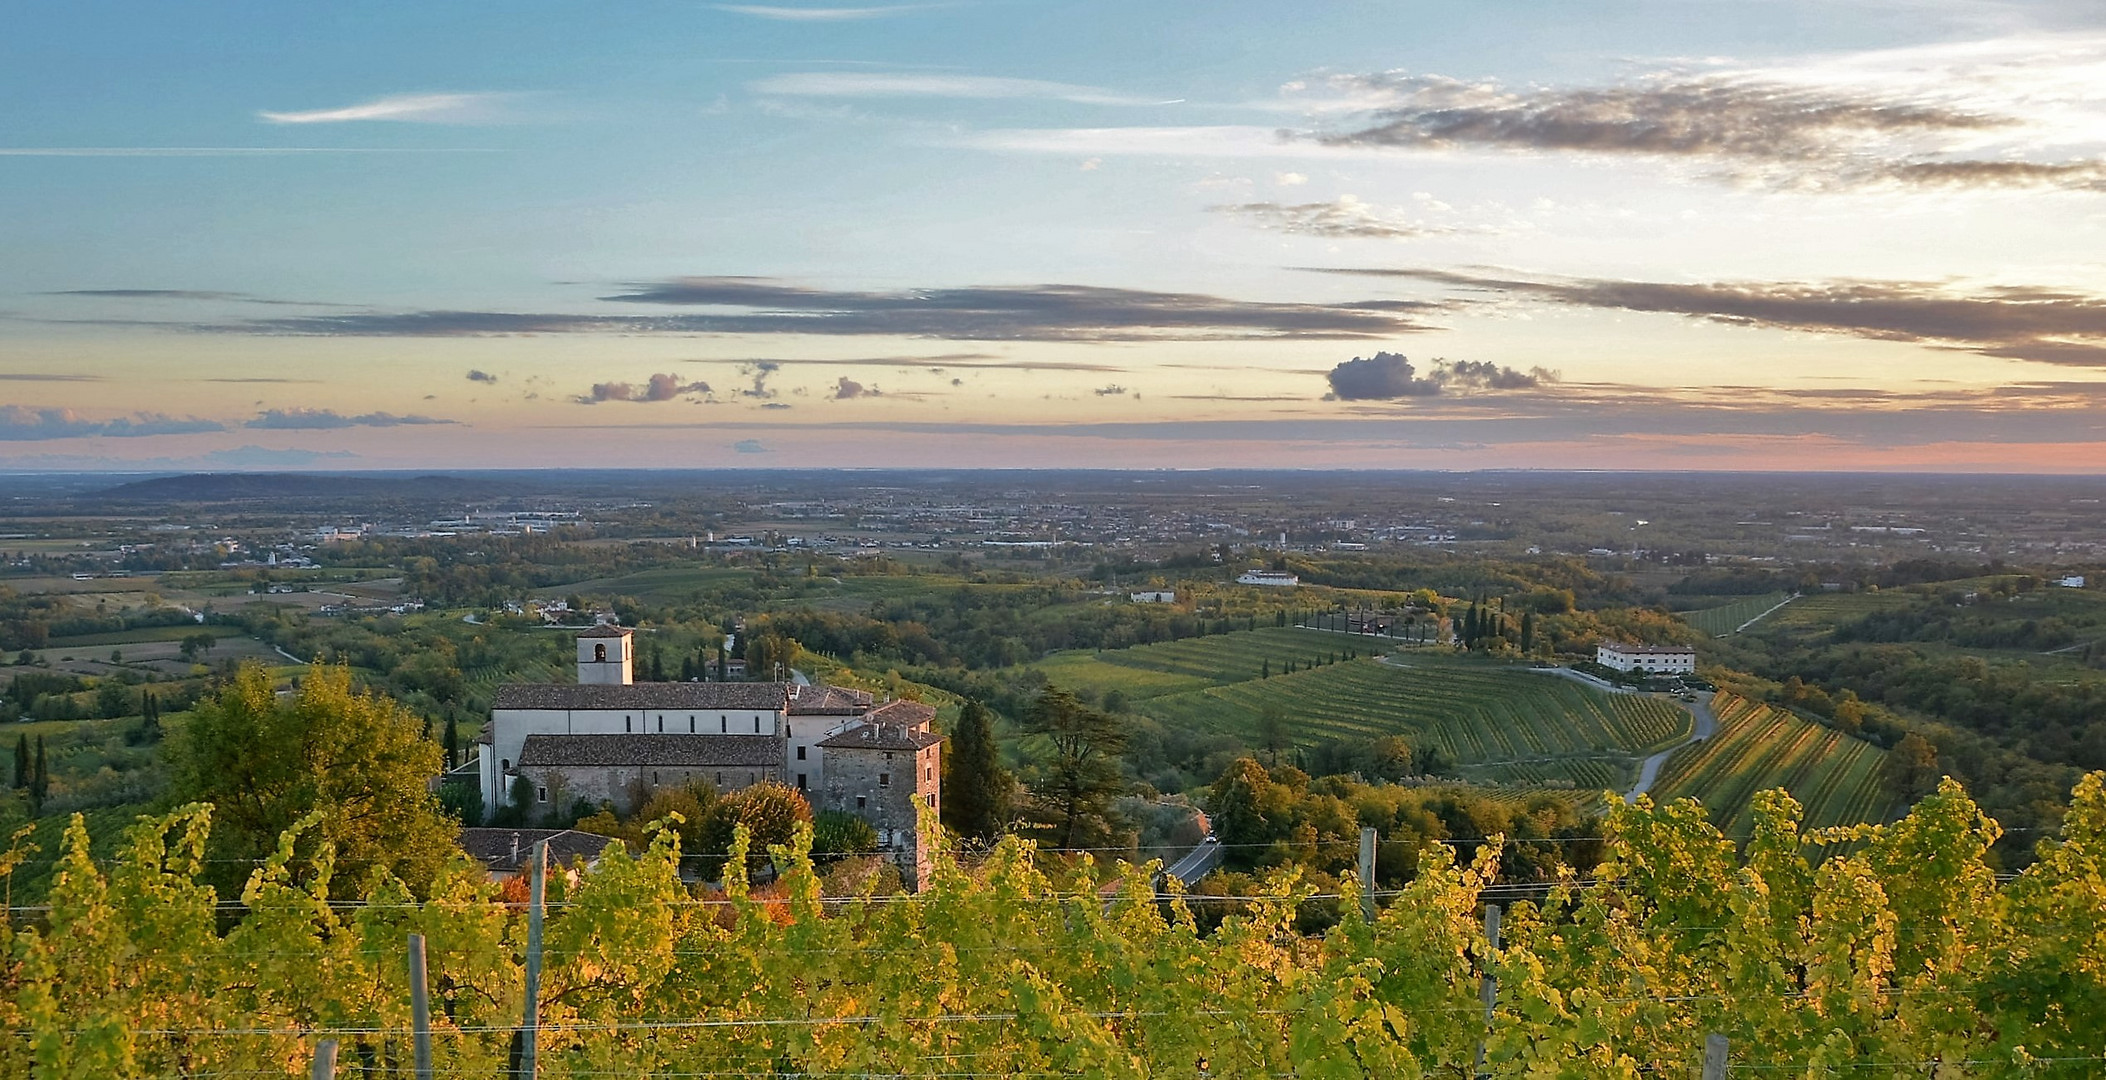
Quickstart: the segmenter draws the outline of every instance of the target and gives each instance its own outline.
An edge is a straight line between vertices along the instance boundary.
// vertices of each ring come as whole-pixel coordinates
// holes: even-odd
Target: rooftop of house
[[[932,732],[891,724],[863,724],[848,729],[821,741],[818,745],[826,750],[869,750],[895,752],[916,752],[941,743],[943,737]]]
[[[870,708],[875,696],[867,691],[829,686],[813,685],[803,687],[791,701],[789,711],[794,715],[857,715]]]
[[[1694,655],[1694,650],[1691,646],[1638,645],[1608,642],[1604,642],[1601,647],[1627,655]]]
[[[522,829],[471,827],[460,829],[459,842],[464,851],[494,871],[515,871],[521,869],[531,857],[533,844],[543,840],[547,842],[550,866],[564,866],[576,860],[594,861],[616,840],[612,838],[571,830]]]

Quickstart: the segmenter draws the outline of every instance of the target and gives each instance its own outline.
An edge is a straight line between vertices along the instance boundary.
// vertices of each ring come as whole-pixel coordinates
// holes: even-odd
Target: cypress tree
[[[33,813],[39,813],[47,793],[49,780],[44,736],[39,735],[36,740],[32,775],[29,787],[29,792]]]
[[[1269,658],[1265,658],[1261,664],[1261,678],[1269,678],[1271,673]]]
[[[19,736],[15,752],[13,779],[13,787],[18,790],[24,789],[29,786],[31,766],[31,757],[28,736],[24,734]]]
[[[450,771],[458,766],[459,737],[456,718],[449,713],[443,737],[443,746],[445,753],[445,767]]]
[[[1532,611],[1524,613],[1521,621],[1520,632],[1520,646],[1523,654],[1532,653],[1534,648],[1534,615]]]
[[[978,701],[968,700],[952,733],[945,762],[946,771],[942,816],[946,824],[966,838],[989,841],[1000,835],[1009,816],[1014,780],[1002,765],[990,714]]]

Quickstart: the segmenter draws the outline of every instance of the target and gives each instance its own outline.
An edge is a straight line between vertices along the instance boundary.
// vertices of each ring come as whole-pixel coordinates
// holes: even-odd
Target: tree
[[[804,797],[792,787],[775,781],[762,781],[724,797],[710,806],[701,829],[701,845],[705,855],[704,872],[710,874],[734,872],[724,862],[732,843],[735,825],[745,825],[751,835],[747,870],[771,863],[769,846],[789,844],[799,824],[813,821],[812,812]]]
[[[196,662],[205,654],[210,652],[216,645],[217,637],[209,632],[199,632],[184,637],[181,641],[179,649],[181,657],[187,661]]]
[[[28,790],[33,816],[40,814],[49,788],[49,777],[44,736],[39,735],[36,739],[31,777]]]
[[[143,744],[151,744],[159,742],[164,737],[164,730],[161,724],[158,696],[149,691],[142,694],[141,704],[142,718],[138,732],[138,741]]]
[[[1912,801],[1937,790],[1940,779],[1936,747],[1917,733],[1908,732],[1893,748],[1883,765],[1883,779],[1892,794],[1901,799]]]
[[[941,812],[945,824],[960,835],[972,840],[989,841],[1001,835],[1009,819],[1015,791],[1015,779],[1002,765],[989,711],[976,700],[967,700],[950,738],[944,757],[945,771]]]
[[[1409,743],[1401,736],[1387,735],[1376,738],[1370,745],[1368,765],[1369,776],[1380,779],[1395,780],[1412,775],[1414,764],[1414,752]]]
[[[246,662],[212,699],[198,705],[173,756],[172,802],[208,802],[215,807],[212,839],[223,883],[231,887],[246,878],[251,862],[275,851],[281,833],[310,812],[319,816],[308,836],[334,846],[336,865],[331,891],[353,896],[371,870],[385,869],[414,888],[424,889],[457,851],[453,827],[427,786],[442,764],[440,747],[420,737],[420,720],[390,698],[353,691],[348,667],[312,667],[293,696],[279,700],[267,668]]]
[[[868,822],[854,814],[842,811],[826,811],[816,815],[813,822],[812,854],[815,858],[823,856],[833,858],[874,854],[878,849],[878,838],[875,828]]]
[[[1066,849],[1102,846],[1114,839],[1115,819],[1111,801],[1126,788],[1117,757],[1126,744],[1126,730],[1106,715],[1084,705],[1072,694],[1049,684],[1033,703],[1026,716],[1026,731],[1044,740],[1048,750],[1033,765],[1030,782],[1032,815],[1053,846]]]
[[[1520,626],[1520,649],[1525,654],[1532,654],[1534,650],[1535,628],[1535,613],[1531,610],[1523,613]]]
[[[445,768],[450,771],[458,766],[459,736],[456,717],[449,712],[444,730],[442,747],[444,752]]]
[[[29,785],[32,766],[31,752],[28,736],[24,734],[18,736],[14,758],[13,787],[18,790],[26,789]]]

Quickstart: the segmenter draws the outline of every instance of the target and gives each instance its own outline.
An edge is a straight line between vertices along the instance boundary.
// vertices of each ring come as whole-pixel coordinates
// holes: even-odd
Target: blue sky
[[[17,12],[0,50],[0,358],[0,468],[867,465],[1865,468],[2096,471],[2106,465],[2098,373],[2106,364],[2106,13],[2080,3],[1840,2],[1325,4],[784,3],[765,4],[71,4]]]

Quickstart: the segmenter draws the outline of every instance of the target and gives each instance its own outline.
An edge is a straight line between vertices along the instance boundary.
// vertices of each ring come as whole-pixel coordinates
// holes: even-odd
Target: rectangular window
[[[548,790],[546,786],[537,786],[537,801],[546,803],[548,800]]]
[[[761,719],[756,715],[753,720],[754,730],[754,734],[759,734],[761,729]]]
[[[925,766],[924,773],[924,780],[933,780],[933,769]]]
[[[807,756],[807,748],[801,745],[796,748],[796,760],[806,760]]]
[[[694,716],[690,716],[690,734],[695,733],[696,729],[696,724]]]
[[[879,776],[879,786],[884,787],[889,786],[889,773],[881,772]]]
[[[803,791],[807,790],[807,774],[799,773],[796,779],[796,786],[799,791]]]
[[[624,727],[625,733],[631,733],[632,729],[632,720],[630,716],[625,715],[624,720]]]
[[[715,780],[716,785],[721,788],[724,782],[724,774],[720,771],[716,773]]]
[[[860,795],[856,797],[856,806],[858,810],[866,808],[867,804],[867,798]]]
[[[728,718],[720,713],[720,733],[728,733]]]
[[[664,718],[662,714],[658,717],[657,728],[658,733],[664,733]]]
[[[655,770],[651,773],[652,779],[652,783],[655,785],[660,782],[659,772]]]

